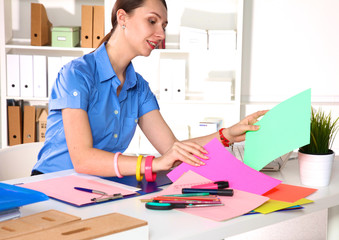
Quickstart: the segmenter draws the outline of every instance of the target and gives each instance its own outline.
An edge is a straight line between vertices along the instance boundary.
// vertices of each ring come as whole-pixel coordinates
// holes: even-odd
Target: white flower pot
[[[307,154],[299,152],[298,153],[299,164],[301,183],[308,186],[327,186],[330,181],[332,169],[332,165],[335,155],[335,154],[332,150],[332,154],[322,155]]]

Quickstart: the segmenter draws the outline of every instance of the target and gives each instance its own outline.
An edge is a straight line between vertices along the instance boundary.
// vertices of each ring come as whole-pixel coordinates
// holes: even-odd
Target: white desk
[[[113,212],[117,212],[148,221],[150,233],[150,239],[166,239],[170,240],[177,239],[221,239],[227,237],[232,236],[272,224],[277,223],[328,208],[339,205],[339,161],[334,161],[332,177],[329,187],[322,187],[316,192],[308,197],[316,202],[306,205],[304,209],[296,211],[281,212],[277,212],[265,215],[261,214],[242,216],[222,222],[217,222],[174,210],[168,211],[159,211],[149,210],[144,207],[144,203],[140,202],[139,197],[110,202],[102,204],[79,208],[53,200],[33,204],[22,207],[21,211],[24,216],[51,209],[55,209],[75,215],[84,219]],[[286,184],[301,185],[299,178],[299,168],[297,160],[290,160],[281,172],[267,174],[281,180]],[[74,171],[64,171],[56,173],[48,174],[19,179],[6,181],[6,183],[30,182],[69,174]]]

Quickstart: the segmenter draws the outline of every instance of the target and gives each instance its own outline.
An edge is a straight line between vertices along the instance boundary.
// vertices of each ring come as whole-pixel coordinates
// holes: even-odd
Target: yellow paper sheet
[[[293,203],[280,201],[273,200],[269,200],[254,210],[255,212],[259,212],[265,214],[273,212],[279,210],[297,205],[308,204],[306,203],[311,203],[314,201],[307,199],[303,198]]]

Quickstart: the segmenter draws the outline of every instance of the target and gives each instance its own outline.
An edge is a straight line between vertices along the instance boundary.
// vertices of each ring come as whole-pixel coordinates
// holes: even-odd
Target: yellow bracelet
[[[141,175],[141,164],[143,157],[143,155],[139,155],[137,160],[136,171],[136,179],[138,182],[142,181],[143,177],[143,175]]]

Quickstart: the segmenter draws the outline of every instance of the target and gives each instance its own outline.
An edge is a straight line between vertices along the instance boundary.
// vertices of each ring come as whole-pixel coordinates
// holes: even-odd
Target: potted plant
[[[304,146],[299,148],[298,155],[300,170],[301,183],[305,185],[312,186],[325,186],[329,184],[330,179],[331,175],[332,165],[335,155],[334,151],[331,148],[334,140],[338,130],[339,117],[333,121],[331,113],[327,114],[321,109],[317,111],[312,108],[311,118],[310,135],[310,144]]]

